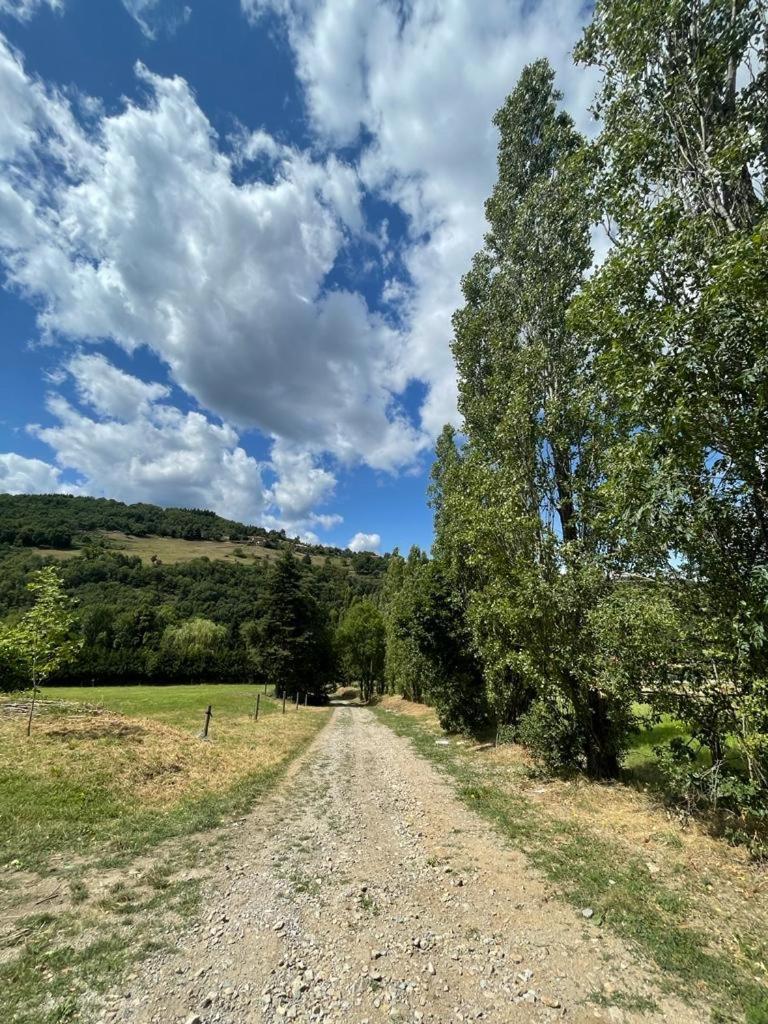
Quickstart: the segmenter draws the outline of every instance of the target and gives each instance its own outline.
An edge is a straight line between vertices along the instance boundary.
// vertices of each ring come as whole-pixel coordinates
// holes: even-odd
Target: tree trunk
[[[608,702],[604,694],[591,687],[588,692],[587,707],[588,714],[587,729],[587,743],[586,752],[587,772],[592,779],[612,779],[617,777],[619,772],[619,761],[611,737],[612,725],[610,719]]]
[[[557,509],[560,522],[563,541],[569,543],[576,541],[578,537],[577,527],[574,516],[573,491],[569,458],[554,443],[552,444],[554,479],[557,492]]]

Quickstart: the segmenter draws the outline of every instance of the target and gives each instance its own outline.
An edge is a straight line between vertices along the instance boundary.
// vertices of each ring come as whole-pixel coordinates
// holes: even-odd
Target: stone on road
[[[176,950],[145,962],[129,996],[101,1009],[99,1019],[130,1024],[276,1024],[283,1021],[365,1024],[381,1022],[529,1022],[565,1019],[578,1022],[698,1021],[701,1014],[660,992],[648,965],[578,910],[552,899],[551,889],[500,836],[459,801],[444,778],[363,707],[339,707],[308,753],[295,764],[277,793],[252,813],[239,828],[204,897],[205,915],[174,938]],[[633,1013],[626,1005],[649,1006],[652,1000],[657,1012]]]

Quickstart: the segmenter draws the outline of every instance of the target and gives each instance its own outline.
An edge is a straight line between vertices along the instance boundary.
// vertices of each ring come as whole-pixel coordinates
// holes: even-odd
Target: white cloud
[[[240,427],[255,426],[290,445],[387,470],[410,464],[429,441],[399,413],[395,397],[404,339],[355,292],[326,288],[325,279],[352,233],[362,230],[361,193],[356,170],[332,156],[318,161],[285,146],[270,147],[261,132],[258,151],[274,157],[269,180],[233,181],[233,160],[219,149],[216,137],[185,81],[158,77],[139,65],[137,71],[148,92],[144,105],[127,103],[123,112],[101,119],[91,132],[76,122],[65,99],[26,76],[15,53],[2,46],[0,59],[21,112],[5,133],[5,180],[0,192],[0,240],[11,284],[42,304],[41,330],[81,342],[111,338],[128,351],[147,344],[169,365],[174,380],[216,414]],[[247,161],[248,153],[240,146],[236,159]]]
[[[274,441],[271,462],[263,464],[245,452],[233,427],[215,423],[199,412],[183,412],[168,402],[169,389],[163,385],[142,380],[114,366],[101,354],[78,352],[59,371],[49,374],[49,380],[59,387],[71,379],[78,397],[77,407],[55,391],[48,396],[47,407],[56,422],[50,426],[32,425],[28,430],[54,450],[56,465],[10,453],[0,455],[0,491],[31,493],[64,492],[111,496],[128,502],[144,501],[174,506],[210,508],[228,518],[261,524],[318,541],[313,528],[328,530],[344,521],[340,515],[312,511],[331,497],[336,477],[313,462],[312,456]],[[77,474],[77,485],[61,483],[64,469]],[[265,469],[277,475],[272,487],[266,487],[261,477]]]
[[[69,360],[67,367],[73,378],[80,398],[98,412],[106,416],[124,420],[133,419],[140,415],[148,415],[152,403],[168,396],[169,388],[157,383],[148,383],[118,369],[101,354],[86,354],[79,353]]]
[[[254,21],[269,9],[284,17],[315,131],[330,145],[350,144],[359,138],[362,127],[372,139],[360,161],[361,181],[400,206],[409,219],[411,239],[403,257],[413,285],[407,292],[397,283],[388,284],[384,300],[399,302],[408,328],[397,369],[395,388],[416,377],[430,386],[422,411],[423,426],[434,436],[446,420],[456,419],[455,373],[449,347],[452,313],[461,303],[460,280],[482,240],[485,227],[483,205],[495,180],[497,135],[491,123],[493,114],[513,87],[524,64],[546,54],[558,72],[558,81],[576,115],[584,118],[594,82],[589,74],[573,67],[568,53],[579,36],[587,7],[572,0],[483,0],[412,0],[408,4],[384,1],[371,6],[351,0],[240,0],[244,12]]]
[[[40,8],[47,7],[56,12],[63,10],[63,0],[0,0],[0,14],[8,14],[20,20],[27,20],[33,16]]]
[[[496,134],[490,121],[527,61],[548,54],[575,113],[584,110],[593,81],[570,65],[568,50],[579,35],[582,5],[566,0],[489,0],[481,5],[464,0],[385,0],[370,6],[347,0],[240,0],[251,18],[271,9],[284,17],[318,144],[313,154],[300,152],[264,131],[243,131],[224,150],[186,82],[137,69],[146,97],[106,117],[97,104],[81,103],[85,122],[75,116],[66,97],[26,73],[19,57],[0,39],[0,248],[10,284],[39,304],[41,331],[83,345],[110,338],[129,352],[146,344],[166,363],[171,379],[229,425],[218,428],[203,414],[183,414],[166,403],[164,385],[127,384],[116,368],[87,364],[75,369],[79,398],[93,409],[93,416],[59,404],[59,460],[77,455],[91,487],[106,491],[121,475],[151,500],[188,491],[199,503],[202,470],[184,441],[198,429],[214,475],[251,513],[304,533],[326,527],[315,507],[332,496],[338,462],[395,471],[413,465],[446,420],[456,419],[456,380],[450,351],[451,313],[462,303],[459,283],[484,235],[483,203],[495,179]],[[382,301],[393,321],[373,311],[360,293],[326,283],[333,268],[348,258],[348,244],[365,240],[387,273]],[[74,444],[93,422],[93,442],[122,433],[126,444],[138,443],[138,463],[110,472],[108,463]],[[274,484],[259,484],[235,430],[256,426],[273,440]],[[409,238],[392,242],[386,223],[367,225],[361,200],[368,189],[398,205],[408,219]],[[399,409],[398,396],[414,378],[428,385],[418,427]],[[326,152],[360,139],[366,144],[356,166]],[[138,19],[163,8],[150,0],[124,0]],[[176,481],[162,445],[172,465],[186,464],[190,472]],[[150,446],[142,445],[137,423],[146,424]]]
[[[360,552],[364,551],[377,552],[381,544],[381,536],[377,533],[370,533],[357,532],[350,540],[346,546],[353,552]]]
[[[13,494],[50,493],[78,493],[79,488],[61,483],[61,470],[40,459],[24,457],[15,453],[0,453],[0,492]]]
[[[292,521],[304,520],[315,507],[324,503],[331,495],[336,483],[336,478],[331,472],[314,464],[312,457],[308,452],[293,448],[278,440],[273,446],[271,456],[272,466],[279,478],[270,490],[274,503],[279,506],[285,518]]]
[[[55,426],[32,426],[31,432],[55,451],[57,467],[73,469],[80,477],[82,493],[103,494],[129,502],[146,501],[185,507],[207,507],[230,518],[256,523],[266,508],[268,496],[262,484],[260,463],[244,451],[232,426],[215,424],[200,412],[184,412],[161,400],[168,394],[164,386],[144,382],[112,366],[103,356],[79,354],[70,360],[66,368],[73,379],[80,399],[94,411],[90,413],[77,408],[57,393],[48,397],[48,410],[56,419]]]
[[[128,12],[132,16],[148,39],[155,39],[160,31],[171,34],[188,21],[192,13],[191,7],[182,4],[177,0],[170,1],[166,0],[122,0],[123,5]]]

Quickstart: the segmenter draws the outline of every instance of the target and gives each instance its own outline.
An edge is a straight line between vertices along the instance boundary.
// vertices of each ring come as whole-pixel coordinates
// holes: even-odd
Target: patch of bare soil
[[[195,924],[168,933],[176,952],[156,955],[122,988],[91,1008],[89,1020],[130,1024],[272,1024],[284,1020],[365,1024],[395,1020],[421,1022],[467,1021],[524,1022],[567,1020],[578,1022],[701,1021],[702,1014],[661,991],[655,972],[634,953],[575,910],[550,899],[548,887],[496,833],[459,801],[446,781],[365,708],[341,707],[275,796],[232,830],[231,849],[204,893],[205,916]],[[646,1012],[601,1005],[596,993],[621,992],[624,1005],[645,1006]]]

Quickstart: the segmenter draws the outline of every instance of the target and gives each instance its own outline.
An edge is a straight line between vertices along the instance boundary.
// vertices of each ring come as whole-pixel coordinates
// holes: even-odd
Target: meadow
[[[312,707],[281,716],[279,701],[260,693],[259,722],[251,720],[259,688],[249,685],[178,685],[174,686],[88,687],[50,688],[46,695],[56,705],[36,718],[31,742],[27,741],[19,717],[0,714],[0,862],[40,872],[63,853],[94,853],[114,859],[137,853],[166,838],[214,826],[226,815],[242,809],[268,789],[288,761],[305,747],[326,720],[327,710]],[[208,704],[214,708],[208,741],[199,738]]]
[[[26,739],[24,717],[0,707],[0,982],[5,994],[5,1011],[14,1024],[56,1024],[75,1019],[90,993],[102,991],[136,960],[165,943],[174,926],[196,910],[201,881],[227,841],[227,829],[216,828],[242,815],[265,798],[294,758],[310,744],[329,717],[328,708],[289,706],[283,715],[280,701],[250,684],[48,688],[30,740]],[[214,708],[207,741],[200,737],[207,705]],[[259,694],[259,720],[251,718]]]
[[[140,557],[144,564],[150,564],[153,558],[159,559],[161,563],[172,565],[198,558],[245,563],[256,561],[274,562],[279,556],[281,550],[260,545],[224,540],[196,540],[159,536],[134,536],[118,531],[95,531],[87,536],[109,550]],[[29,548],[42,557],[66,560],[80,556],[83,552],[83,543],[77,540],[72,548],[60,549],[45,547]],[[310,559],[313,565],[322,565],[326,559],[324,555],[311,554]]]

